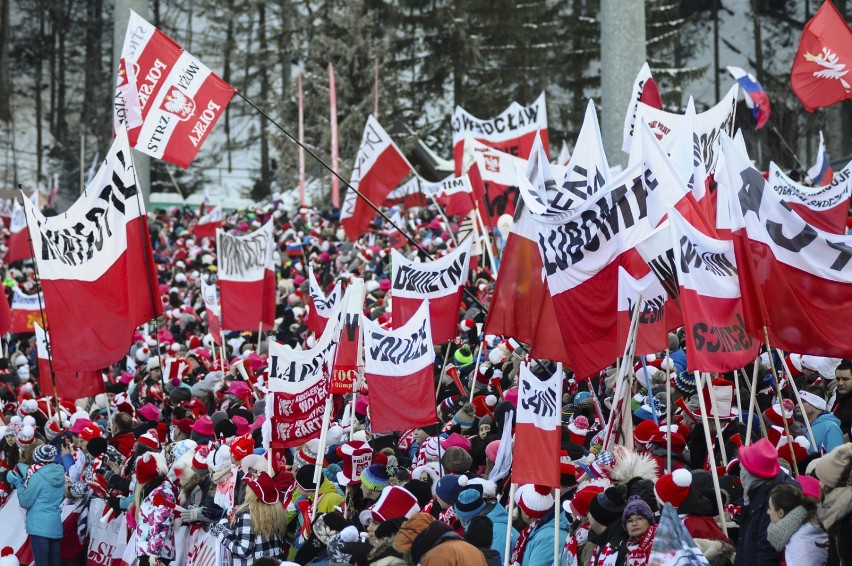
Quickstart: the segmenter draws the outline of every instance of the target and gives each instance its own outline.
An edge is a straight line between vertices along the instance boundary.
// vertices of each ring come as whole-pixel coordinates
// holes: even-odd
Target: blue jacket
[[[823,453],[827,453],[844,443],[843,438],[843,433],[840,427],[840,420],[834,415],[830,413],[824,412],[815,419],[811,425],[817,446],[809,446],[808,454]]]
[[[491,549],[496,550],[500,555],[501,565],[504,561],[503,558],[505,550],[506,535],[509,518],[506,509],[498,503],[485,516],[491,520],[493,525]],[[510,546],[510,553],[519,537],[519,532],[514,528],[512,528]]]
[[[53,462],[42,467],[33,474],[26,487],[21,477],[16,474],[9,474],[9,481],[17,489],[19,502],[22,508],[27,510],[25,526],[27,534],[53,539],[60,539],[64,536],[61,519],[61,505],[65,497],[65,475],[63,467]]]
[[[527,542],[522,561],[521,566],[537,566],[554,564],[554,509],[550,509],[534,526]],[[560,517],[558,549],[562,549],[568,534],[568,523],[563,513]]]

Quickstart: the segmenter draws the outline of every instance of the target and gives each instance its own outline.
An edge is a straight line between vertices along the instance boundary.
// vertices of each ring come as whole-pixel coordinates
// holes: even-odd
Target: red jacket
[[[718,540],[730,544],[730,541],[712,517],[693,515],[687,515],[683,520],[685,526],[693,539],[699,539]]]
[[[137,440],[131,432],[124,432],[118,434],[108,441],[108,444],[113,446],[127,459],[130,455]]]

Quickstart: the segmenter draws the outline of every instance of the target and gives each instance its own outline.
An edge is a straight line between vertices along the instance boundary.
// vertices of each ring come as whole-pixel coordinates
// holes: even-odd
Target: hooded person
[[[521,520],[526,526],[519,536],[512,550],[511,563],[523,566],[535,566],[541,564],[551,564],[555,561],[554,552],[554,538],[558,539],[558,548],[562,548],[568,535],[568,527],[564,521],[560,521],[558,534],[555,525],[555,510],[556,500],[553,494],[553,489],[547,486],[526,484],[518,488],[515,497]]]
[[[424,566],[487,566],[483,553],[474,546],[464,540],[447,525],[437,520],[431,515],[424,513],[417,513],[401,525],[394,541],[394,547],[407,556],[409,563]]]
[[[738,455],[740,466],[740,479],[742,483],[745,499],[741,518],[735,565],[766,566],[779,564],[783,556],[781,552],[777,551],[767,539],[767,529],[770,523],[768,512],[770,491],[777,485],[786,484],[798,485],[781,470],[775,447],[766,439],[762,439],[750,445],[741,447]]]
[[[16,489],[20,506],[26,510],[25,530],[29,536],[36,566],[52,566],[60,563],[60,548],[63,531],[61,515],[61,504],[65,497],[65,474],[62,466],[55,463],[57,452],[53,445],[41,445],[33,452],[33,462],[25,476],[13,473],[8,474],[8,481]]]
[[[140,558],[170,561],[175,558],[174,513],[173,507],[177,500],[176,489],[166,476],[167,470],[165,459],[160,453],[149,452],[142,455],[136,462],[135,475],[137,482],[135,500],[135,527],[137,554]]]

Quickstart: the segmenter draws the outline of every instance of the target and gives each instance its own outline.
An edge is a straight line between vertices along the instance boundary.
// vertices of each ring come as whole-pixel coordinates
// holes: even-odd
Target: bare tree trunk
[[[227,8],[228,20],[227,24],[226,39],[224,46],[223,80],[229,84],[231,83],[231,57],[232,53],[235,48],[234,31],[234,4],[233,0],[229,0]],[[225,119],[224,124],[226,139],[227,162],[228,172],[232,172],[232,153],[231,126],[230,113],[231,105],[228,105],[225,110]]]
[[[12,84],[10,70],[9,52],[10,34],[10,27],[9,23],[10,13],[10,0],[0,0],[0,121],[7,122],[11,120],[11,108]]]
[[[42,157],[43,143],[42,131],[43,123],[42,81],[43,67],[43,59],[44,45],[46,41],[45,32],[45,11],[41,3],[37,8],[38,29],[37,44],[35,48],[34,69],[34,84],[36,123],[36,156],[37,160],[36,175],[36,179],[40,181],[42,177],[43,165]]]
[[[103,87],[100,70],[101,61],[100,40],[103,30],[102,14],[103,6],[103,0],[89,0],[86,4],[85,51],[84,87],[83,105],[81,111],[81,129],[85,132],[92,131],[95,121],[95,109],[99,103],[99,91]]]
[[[258,42],[261,55],[258,59],[258,69],[260,81],[260,100],[268,109],[269,94],[268,59],[269,47],[266,40],[266,17],[265,2],[261,1],[258,5]],[[270,167],[269,150],[269,144],[266,120],[265,116],[259,115],[260,125],[260,148],[261,170],[261,180],[264,186],[264,190],[268,191],[271,184],[272,176]]]

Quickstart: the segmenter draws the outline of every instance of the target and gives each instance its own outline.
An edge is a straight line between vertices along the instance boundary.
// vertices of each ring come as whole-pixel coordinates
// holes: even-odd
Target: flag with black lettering
[[[458,247],[449,253],[433,261],[413,262],[396,250],[391,251],[392,276],[391,274],[392,315],[395,326],[399,326],[417,313],[422,303],[428,301],[431,321],[431,337],[435,344],[446,343],[456,337],[463,286],[467,282],[473,238],[466,238]]]
[[[135,328],[161,314],[163,308],[156,276],[144,207],[140,196],[126,132],[122,129],[118,133],[104,162],[82,195],[64,214],[44,217],[27,198],[23,201],[44,297],[44,304],[54,345],[52,350],[55,371],[99,370],[124,358],[131,344]]]
[[[374,117],[369,115],[352,171],[350,185],[376,206],[383,204],[387,197],[413,169],[401,151]],[[355,241],[367,230],[376,213],[352,188],[347,188],[345,199],[341,212],[341,225],[350,240]]]
[[[229,235],[221,229],[217,230],[218,278],[222,318],[221,323],[223,330],[257,331],[260,326],[263,330],[271,330],[274,324],[276,305],[276,286],[273,255],[275,248],[275,239],[273,231],[273,223],[271,219],[256,231],[240,236]]]
[[[846,235],[846,225],[852,193],[852,162],[848,163],[843,169],[834,174],[830,183],[824,186],[811,187],[799,184],[791,179],[774,162],[770,162],[769,171],[769,182],[773,190],[806,222],[814,227],[829,233]]]
[[[353,278],[347,287],[341,302],[340,327],[340,337],[333,368],[333,372],[330,393],[335,394],[347,394],[353,392],[360,370],[364,366],[363,357],[361,320],[364,310],[365,286],[363,278]],[[366,391],[358,390],[362,395]]]
[[[339,336],[337,322],[339,307],[333,315],[335,324],[329,324],[312,349],[298,350],[269,339],[269,377],[265,412],[267,420],[264,424],[264,445],[272,451],[274,462],[279,460],[279,453],[288,448],[298,446],[320,435],[325,404],[331,382],[333,363]]]
[[[95,396],[106,391],[101,371],[97,370],[91,370],[72,372],[56,372],[51,376],[49,353],[49,334],[36,322],[33,329],[36,340],[39,375],[39,386],[43,392],[57,395],[58,397],[70,399],[78,396],[87,397]],[[56,388],[53,389],[54,379]]]
[[[17,287],[13,289],[11,309],[11,324],[10,331],[13,333],[30,333],[34,332],[34,325],[41,320],[41,310],[43,298],[41,293],[29,294],[25,294]]]
[[[628,337],[631,319],[637,303],[639,303],[635,353],[641,355],[656,353],[665,350],[668,344],[668,331],[671,326],[667,319],[670,302],[668,295],[654,273],[650,273],[640,278],[636,278],[623,268],[619,266],[618,281],[618,344],[625,344]]]
[[[433,196],[438,203],[444,207],[444,213],[448,216],[458,215],[465,216],[475,208],[473,189],[468,175],[464,174],[457,177],[449,177],[438,183],[429,185],[429,190],[433,192]]]
[[[114,121],[116,134],[123,126],[127,128],[132,146],[142,152],[185,168],[191,163],[218,119],[224,112],[235,90],[174,41],[131,10],[120,61],[114,103]]]
[[[435,355],[431,333],[428,301],[423,301],[416,313],[402,326],[394,330],[387,330],[363,316],[365,378],[369,388],[371,429],[375,433],[388,433],[427,426],[437,422],[435,399],[434,360]]]
[[[545,485],[556,488],[560,486],[561,409],[563,372],[561,364],[557,364],[555,373],[544,379],[537,377],[526,362],[521,364],[519,375],[518,409],[516,421],[512,477],[512,483]]]
[[[330,293],[327,296],[320,287],[313,270],[313,264],[309,264],[308,274],[310,302],[310,311],[308,315],[307,324],[308,330],[318,335],[322,334],[332,314],[342,299],[343,294],[340,280],[337,282]]]
[[[732,241],[713,238],[702,233],[691,225],[677,210],[672,209],[669,215],[669,226],[680,289],[679,297],[684,319],[687,349],[688,371],[697,370],[707,372],[725,372],[739,369],[754,361],[760,347],[760,342],[754,340],[747,331],[743,311],[734,245]]]
[[[836,323],[852,313],[852,237],[824,232],[810,225],[796,213],[778,193],[767,186],[767,182],[729,138],[724,137],[722,143],[727,179],[720,179],[720,198],[726,197],[731,211],[733,238],[736,248],[746,326],[753,337],[762,338],[764,324],[768,330],[770,344],[788,351],[812,353],[821,356],[844,358],[852,357],[852,350],[845,327]]]
[[[573,155],[567,171],[561,181],[567,199],[560,208],[568,209],[573,208],[591,197],[610,181],[610,172],[602,141],[600,129],[594,102],[589,99],[582,126],[577,138]]]
[[[658,86],[653,77],[649,66],[646,61],[638,72],[633,84],[632,92],[625,117],[623,132],[623,151],[629,153],[634,130],[637,122],[638,106],[640,102],[657,109],[662,109],[662,101]]]

